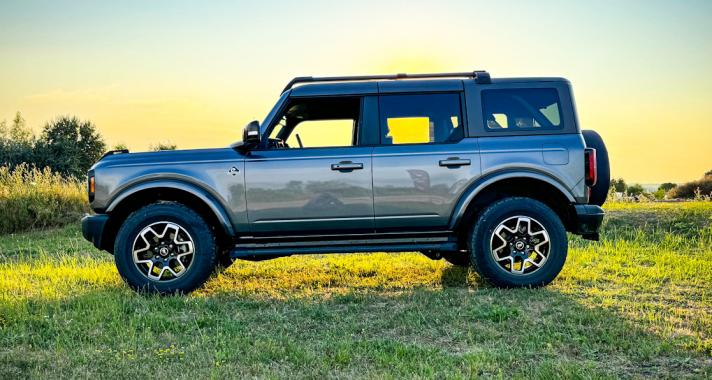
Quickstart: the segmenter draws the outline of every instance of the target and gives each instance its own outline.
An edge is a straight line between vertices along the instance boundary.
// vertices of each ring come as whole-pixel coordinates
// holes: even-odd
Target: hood
[[[91,169],[96,169],[102,167],[127,166],[161,164],[173,164],[218,161],[234,161],[243,159],[242,155],[234,149],[228,148],[214,148],[211,149],[173,150],[169,151],[126,153],[116,153],[106,155],[93,165]]]

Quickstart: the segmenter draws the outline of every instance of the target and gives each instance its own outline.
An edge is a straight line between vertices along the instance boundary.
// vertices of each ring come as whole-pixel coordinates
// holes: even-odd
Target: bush
[[[696,199],[694,198],[708,197],[712,195],[712,175],[706,175],[706,176],[698,180],[679,185],[670,191],[670,197],[675,198]]]
[[[85,213],[90,211],[84,183],[74,180],[68,180],[53,172],[48,168],[41,170],[31,168],[25,164],[20,164],[12,170],[5,166],[0,167],[0,234],[10,233],[32,229],[58,226],[77,221]]]

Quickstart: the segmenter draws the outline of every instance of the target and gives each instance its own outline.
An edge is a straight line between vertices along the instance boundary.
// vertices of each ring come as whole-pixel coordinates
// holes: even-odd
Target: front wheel
[[[202,285],[210,277],[217,260],[217,248],[214,235],[205,221],[195,212],[189,208],[180,204],[171,202],[163,202],[146,206],[131,214],[125,221],[117,234],[114,253],[116,266],[121,276],[129,286],[136,290],[162,294],[187,293]]]
[[[504,287],[536,287],[548,284],[559,274],[566,260],[568,245],[566,231],[558,215],[546,205],[533,199],[522,197],[512,197],[497,201],[484,210],[472,229],[470,241],[470,261],[482,277],[497,286]]]

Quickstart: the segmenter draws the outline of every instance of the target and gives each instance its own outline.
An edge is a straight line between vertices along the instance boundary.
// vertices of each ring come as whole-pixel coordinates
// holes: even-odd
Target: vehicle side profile
[[[110,151],[88,171],[89,200],[95,213],[82,219],[83,235],[98,248],[113,253],[120,276],[134,289],[160,293],[187,293],[202,285],[216,268],[228,267],[235,259],[262,260],[298,254],[419,251],[433,259],[444,259],[455,265],[473,267],[485,280],[500,287],[534,287],[548,284],[558,275],[566,259],[568,244],[567,231],[597,241],[610,179],[606,148],[598,133],[580,130],[570,83],[562,78],[493,78],[485,71],[461,73],[335,77],[298,77],[291,81],[262,123],[252,121],[243,130],[243,140],[226,148],[136,153]]]

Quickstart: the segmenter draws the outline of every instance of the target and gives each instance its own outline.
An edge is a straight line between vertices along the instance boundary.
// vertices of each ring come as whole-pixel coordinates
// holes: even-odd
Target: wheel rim
[[[513,216],[503,221],[494,229],[491,237],[490,248],[491,255],[502,270],[515,275],[530,275],[543,267],[549,255],[551,245],[548,232],[540,222],[533,218],[526,216]]]
[[[194,242],[189,233],[181,226],[173,222],[163,221],[149,224],[141,230],[133,242],[132,253],[134,264],[141,274],[153,281],[165,282],[172,281],[184,275],[188,272],[194,260]]]

